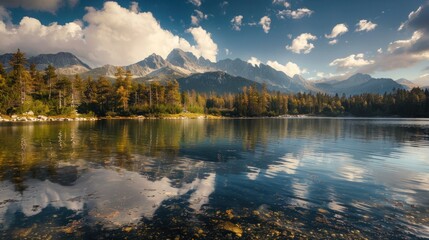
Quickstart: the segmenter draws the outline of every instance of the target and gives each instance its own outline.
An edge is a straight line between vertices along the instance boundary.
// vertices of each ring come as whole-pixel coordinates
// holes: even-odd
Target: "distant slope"
[[[267,87],[271,90],[286,92],[301,92],[318,91],[318,89],[311,83],[305,80],[299,76],[292,78],[286,75],[285,73],[278,71],[267,65],[261,64],[259,66],[255,66],[240,59],[226,59],[222,60],[215,64],[216,68],[234,76],[240,76],[245,78],[262,84],[263,83],[267,84]]]
[[[395,81],[400,84],[405,87],[405,88],[409,90],[413,88],[418,87],[418,85],[406,79],[402,78]]]
[[[340,94],[353,95],[365,93],[377,93],[382,94],[386,92],[390,92],[394,89],[404,89],[405,87],[391,79],[384,78],[378,79],[373,78],[369,75],[365,74],[356,74],[343,81],[334,81],[328,82],[316,83],[316,86],[326,92],[332,94]]]
[[[426,75],[421,76],[413,81],[413,83],[414,83],[420,87],[423,88],[428,88],[429,90],[429,74],[424,74]]]
[[[9,62],[13,55],[12,53],[5,53],[7,54],[0,55],[0,62],[3,66],[5,69],[9,68]]]
[[[129,65],[124,67],[126,70],[130,70],[133,75],[135,76],[142,77],[147,75],[155,71],[165,67],[169,65],[169,63],[160,56],[155,54],[152,54],[143,60],[134,64]]]
[[[115,66],[111,65],[104,65],[104,66],[96,68],[81,74],[82,79],[83,78],[87,78],[90,77],[94,79],[98,79],[101,75],[102,76],[110,78],[114,78],[114,74],[115,74],[117,69]]]
[[[401,85],[395,82],[394,80],[385,78],[382,78],[378,79],[372,79],[367,82],[364,83],[348,92],[345,93],[348,94],[355,94],[370,93],[374,93],[383,94],[387,92],[391,92],[395,89],[404,89],[404,86]]]
[[[155,81],[164,82],[181,78],[188,76],[189,75],[181,71],[181,69],[175,67],[170,65],[168,65],[152,72],[143,77],[137,78],[136,79],[137,82],[146,82]]]
[[[226,93],[228,85],[232,89],[227,92],[236,92],[237,87],[257,83],[257,87],[265,83],[269,90],[291,93],[304,92],[322,92],[332,94],[338,93],[350,95],[364,93],[380,93],[389,92],[395,89],[410,89],[416,86],[429,87],[429,75],[425,75],[412,82],[405,79],[400,79],[396,82],[391,79],[376,79],[366,74],[356,74],[345,80],[329,80],[316,82],[308,81],[298,74],[292,77],[265,64],[253,65],[240,59],[226,59],[216,62],[212,62],[202,57],[198,58],[190,52],[186,52],[180,49],[173,49],[165,59],[158,55],[153,54],[138,62],[127,66],[122,66],[125,70],[129,70],[137,82],[159,81],[163,82],[174,79],[180,79],[185,84],[184,89],[190,87],[191,81],[198,90],[208,92],[214,90]],[[61,52],[54,54],[41,54],[28,59],[29,64],[34,63],[39,70],[43,70],[50,64],[54,66],[59,74],[70,75],[79,74],[84,78],[91,77],[95,80],[101,76],[113,79],[117,66],[106,65],[92,69],[73,54],[65,52]],[[9,62],[13,54],[0,54],[0,61],[7,70]],[[197,82],[194,78],[205,79],[205,81]],[[223,89],[213,89],[215,85]],[[208,89],[203,89],[204,85]],[[229,81],[233,81],[230,85]],[[200,73],[207,73],[206,75]]]
[[[52,65],[56,68],[64,68],[72,66],[81,66],[89,70],[91,67],[85,63],[81,61],[81,60],[71,53],[65,52],[58,52],[60,53],[52,54],[42,54],[32,57],[31,56],[28,60],[29,64],[36,64],[36,67],[40,70],[41,70],[45,69],[48,65]]]
[[[182,50],[177,48],[172,50],[166,59],[171,65],[181,68],[183,72],[190,74],[193,73],[199,73],[208,72],[216,70],[210,61],[201,57],[199,59],[194,55],[190,52],[185,52]]]
[[[253,81],[240,77],[235,77],[223,72],[217,71],[218,72],[197,73],[192,75],[188,77],[178,79],[179,84],[181,91],[195,90],[197,92],[203,92],[207,93],[211,92],[215,92],[219,94],[228,93],[238,93],[242,92],[242,87],[247,86],[255,85],[258,89],[262,89],[262,85]]]
[[[42,54],[28,58],[28,65],[35,64],[37,69],[43,71],[48,65],[52,65],[57,69],[57,73],[67,75],[81,74],[88,71],[92,68],[90,66],[82,61],[77,57],[71,53],[65,52],[60,52],[55,54]],[[14,54],[5,54],[0,56],[0,61],[5,68],[9,68],[9,62],[13,55]]]

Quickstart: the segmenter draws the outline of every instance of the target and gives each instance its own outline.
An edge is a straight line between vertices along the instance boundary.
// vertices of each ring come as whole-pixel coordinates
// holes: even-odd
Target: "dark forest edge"
[[[289,94],[267,91],[265,86],[260,89],[255,86],[244,87],[241,93],[233,94],[200,93],[193,91],[180,92],[180,87],[177,81],[173,79],[163,84],[159,82],[138,83],[134,81],[130,72],[118,67],[113,82],[104,77],[100,77],[95,80],[90,77],[83,79],[78,75],[71,77],[56,74],[56,69],[50,65],[43,71],[38,71],[33,63],[27,68],[27,59],[19,49],[13,56],[10,62],[11,67],[7,72],[0,63],[0,114],[9,115],[31,113],[35,115],[60,116],[73,116],[77,115],[91,117],[124,117],[141,116],[158,117],[182,114],[205,114],[229,117],[270,117],[286,115],[346,116],[367,117],[377,116],[382,117],[429,117],[429,91],[418,88],[410,90],[398,89],[382,95],[378,94],[362,94],[353,96],[337,95],[333,96],[323,93],[305,93]]]

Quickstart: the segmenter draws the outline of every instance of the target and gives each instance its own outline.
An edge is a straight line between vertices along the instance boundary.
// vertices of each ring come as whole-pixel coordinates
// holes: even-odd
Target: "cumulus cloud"
[[[312,41],[317,40],[317,37],[309,33],[302,33],[302,34],[295,38],[290,46],[288,45],[287,44],[286,49],[298,54],[302,53],[307,54],[311,52],[311,51],[314,47],[314,45],[308,41]]]
[[[203,13],[203,12],[198,10],[194,10],[195,13],[196,14],[191,16],[191,21],[192,25],[197,26],[198,26],[201,20],[204,20],[208,18],[208,15]]]
[[[213,62],[215,62],[218,51],[218,48],[216,43],[212,40],[211,35],[210,33],[205,30],[201,27],[196,27],[198,28],[190,28],[186,31],[190,33],[191,33],[197,45],[192,47],[191,52],[192,52],[198,56],[201,56]]]
[[[348,29],[346,25],[342,23],[340,24],[335,25],[330,34],[325,34],[325,37],[329,39],[336,38],[348,32]]]
[[[300,75],[301,74],[306,73],[306,71],[305,69],[301,69],[297,64],[292,62],[288,62],[284,65],[281,64],[276,61],[268,61],[267,64],[268,65],[275,69],[275,70],[283,72],[290,77],[292,77],[296,75],[296,74]]]
[[[0,24],[0,50],[4,52],[13,52],[19,47],[29,55],[44,53],[53,53],[61,51],[67,51],[73,53],[93,66],[99,66],[104,64],[127,65],[141,60],[153,53],[166,57],[172,49],[179,48],[193,53],[198,57],[202,56],[212,61],[216,60],[217,46],[211,38],[211,34],[201,28],[191,28],[187,30],[193,37],[197,45],[192,45],[185,39],[173,34],[169,31],[162,28],[159,23],[150,12],[135,12],[138,8],[125,9],[116,2],[109,1],[104,3],[103,8],[98,10],[91,7],[86,8],[87,12],[83,18],[86,24],[79,21],[72,22],[62,25],[55,23],[45,26],[36,18],[24,17],[18,25],[7,26],[2,20]]]
[[[429,60],[429,25],[427,24],[429,21],[429,1],[418,8],[418,9],[410,13],[407,20],[401,25],[403,29],[407,29],[413,31],[412,36],[407,39],[399,40],[392,42],[387,46],[387,50],[382,54],[378,54],[374,64],[363,67],[360,71],[370,73],[378,70],[385,71],[408,67],[420,62]]]
[[[334,39],[328,42],[330,45],[334,45],[338,43],[338,40],[336,39]]]
[[[202,3],[201,0],[189,0],[189,2],[198,7],[201,6]]]
[[[366,60],[363,53],[358,53],[360,54],[353,54],[347,57],[343,58],[336,59],[329,64],[329,66],[335,66],[339,69],[350,69],[358,67],[366,66],[367,65],[372,64],[375,62],[372,60]]]
[[[384,49],[381,48],[377,49],[377,53],[381,54],[382,52],[383,54],[383,50]]]
[[[356,25],[356,32],[364,31],[368,32],[374,30],[377,26],[377,24],[373,23],[370,21],[363,19],[364,20],[360,20]]]
[[[240,31],[241,29],[243,17],[242,15],[237,15],[239,16],[235,16],[231,21],[232,25],[232,29],[236,31]]]
[[[268,33],[270,29],[271,21],[271,19],[267,16],[265,16],[261,18],[259,23],[262,27],[265,33]]]
[[[260,67],[259,66],[261,63],[261,61],[255,57],[251,57],[247,62],[252,65],[256,67],[256,66]]]
[[[78,0],[30,0],[32,1],[24,0],[0,0],[0,5],[1,5],[7,8],[13,8],[20,7],[26,10],[44,11],[52,13],[55,13],[59,8],[68,4],[69,6],[73,7],[77,4]]]
[[[277,15],[279,18],[283,19],[286,17],[294,19],[300,19],[307,16],[310,16],[315,12],[307,8],[300,8],[296,10],[290,10],[290,9],[279,11]]]
[[[82,35],[84,35],[81,22],[71,22],[64,25],[60,25],[56,23],[53,23],[48,26],[42,25],[40,21],[34,18],[27,17],[23,17],[19,24],[20,25],[7,27],[4,22],[0,22],[0,43],[0,49],[5,52],[11,52],[16,51],[17,48],[20,48],[28,54],[32,55],[40,53],[46,53],[64,51],[79,52],[81,47],[85,48],[85,41]]]

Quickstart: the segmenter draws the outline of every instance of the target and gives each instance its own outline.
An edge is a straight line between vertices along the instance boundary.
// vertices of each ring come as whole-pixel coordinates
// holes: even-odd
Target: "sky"
[[[165,58],[172,49],[179,48],[213,61],[229,58],[233,59],[238,58],[256,65],[263,63],[289,75],[299,74],[307,79],[314,80],[325,78],[343,78],[357,72],[368,73],[376,77],[403,78],[413,80],[429,76],[429,1],[417,0],[395,0],[383,1],[365,0],[355,1],[333,0],[147,0],[138,1],[61,0],[0,0],[0,54],[16,51],[18,47],[29,56],[45,53],[54,53],[62,51],[71,52],[93,67],[109,64],[118,65],[128,65],[139,61],[153,53],[160,55]]]

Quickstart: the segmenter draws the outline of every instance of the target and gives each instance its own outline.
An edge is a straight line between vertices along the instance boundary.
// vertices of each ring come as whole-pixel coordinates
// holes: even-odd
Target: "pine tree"
[[[47,84],[48,90],[48,100],[51,100],[52,95],[52,91],[55,84],[57,80],[57,76],[55,67],[51,65],[48,65],[45,69],[45,73],[44,78],[46,86]]]
[[[29,92],[31,91],[31,84],[32,86],[30,74],[28,72],[25,67],[27,63],[27,60],[24,53],[22,53],[19,48],[16,53],[12,55],[12,57],[9,63],[12,68],[11,77],[13,88],[14,90],[18,90],[19,92],[19,99],[20,105],[23,105]]]

